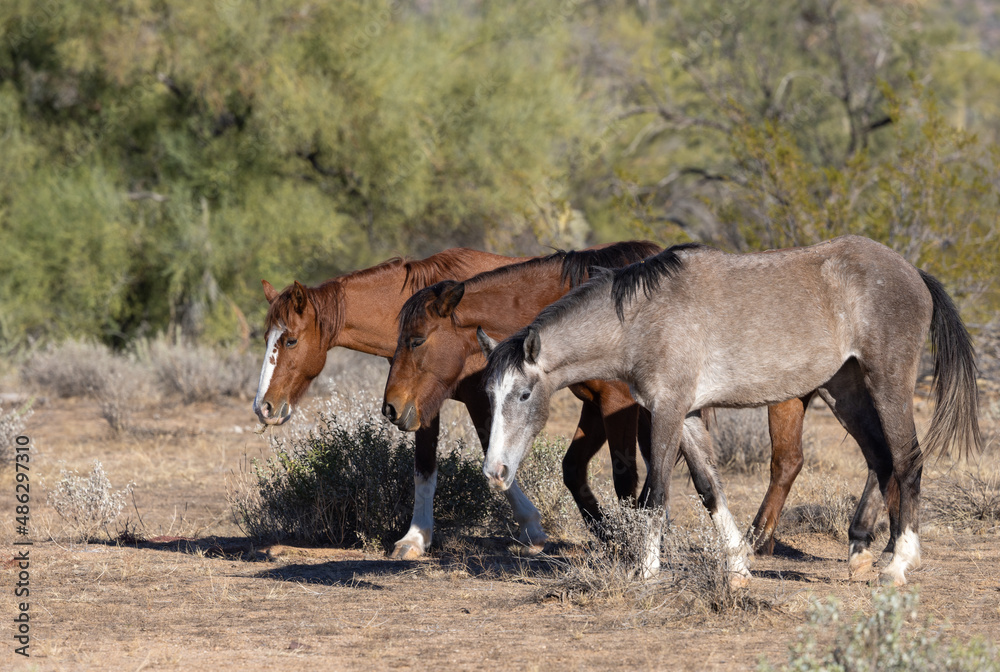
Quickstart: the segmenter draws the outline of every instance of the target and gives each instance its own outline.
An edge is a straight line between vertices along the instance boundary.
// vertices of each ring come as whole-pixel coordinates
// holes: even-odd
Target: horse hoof
[[[751,576],[731,571],[729,579],[731,588],[735,590],[744,590],[750,588]]]
[[[528,543],[521,542],[516,544],[512,544],[512,548],[515,553],[522,556],[533,557],[543,553],[545,546],[545,540]]]
[[[891,572],[881,572],[878,578],[879,585],[885,587],[894,587],[899,588],[906,585],[906,581],[905,577],[902,573],[898,574]]]
[[[405,542],[401,541],[396,543],[390,556],[392,559],[403,560],[415,560],[423,555],[423,551],[415,544],[411,542]]]
[[[854,555],[849,560],[849,581],[862,580],[862,575],[868,572],[872,569],[875,559],[873,555],[869,550],[866,549]]]

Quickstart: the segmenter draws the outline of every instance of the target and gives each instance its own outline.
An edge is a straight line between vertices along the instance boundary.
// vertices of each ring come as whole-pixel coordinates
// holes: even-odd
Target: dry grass
[[[0,405],[0,464],[5,464],[13,461],[15,452],[15,441],[19,435],[22,435],[28,421],[32,414],[31,402],[23,404],[20,408],[5,412]]]
[[[810,502],[789,508],[782,514],[782,530],[786,533],[798,533],[805,532],[825,534],[843,543],[848,540],[848,530],[858,504],[858,497],[852,493],[846,481],[839,481],[811,475],[804,478],[800,478],[795,487],[799,490],[799,498]],[[884,515],[876,526],[876,534],[884,534],[887,530],[887,521]]]
[[[956,529],[978,533],[995,532],[1000,530],[1000,470],[990,473],[978,473],[968,472],[938,479],[937,487],[925,494],[923,500],[931,519],[940,524]]]
[[[759,465],[769,463],[771,455],[771,447],[768,429],[767,412],[765,408],[754,408],[750,409],[714,409],[714,417],[709,423],[710,431],[713,441],[717,463],[721,469],[743,473],[748,473],[756,469]]]
[[[694,527],[684,527],[674,524],[666,531],[654,529],[662,518],[660,514],[646,510],[618,506],[608,508],[601,524],[600,541],[590,543],[589,553],[548,557],[556,572],[556,577],[547,583],[537,596],[544,601],[554,597],[578,606],[621,609],[627,622],[639,623],[657,614],[696,613],[735,614],[757,613],[764,603],[733,586],[725,544],[705,513],[700,514]],[[643,579],[641,569],[641,556],[650,535],[661,534],[661,568],[655,578]]]
[[[257,357],[249,353],[224,352],[217,349],[186,342],[172,342],[162,337],[137,347],[141,359],[146,363],[156,380],[162,393],[179,395],[185,403],[205,402],[227,396],[243,399],[252,396],[260,367]]]

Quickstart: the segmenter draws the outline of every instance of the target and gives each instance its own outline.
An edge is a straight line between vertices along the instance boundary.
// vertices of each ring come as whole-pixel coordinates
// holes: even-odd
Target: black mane
[[[661,279],[674,276],[683,265],[683,260],[677,252],[694,249],[706,249],[700,243],[687,243],[673,246],[651,257],[610,272],[612,277],[612,285],[611,294],[619,320],[624,321],[625,304],[631,301],[641,287],[645,296],[649,298],[653,292],[658,290]]]
[[[549,255],[533,258],[519,263],[503,266],[478,274],[467,281],[469,288],[479,283],[497,279],[501,280],[510,275],[557,263],[561,264],[561,280],[568,283],[573,288],[583,283],[598,268],[617,268],[638,261],[658,252],[663,248],[649,241],[625,241],[612,244],[602,248],[567,251],[559,250]]]
[[[496,372],[503,371],[513,368],[520,373],[524,373],[524,343],[529,327],[525,327],[498,344],[488,358],[483,378],[484,384],[491,381]]]

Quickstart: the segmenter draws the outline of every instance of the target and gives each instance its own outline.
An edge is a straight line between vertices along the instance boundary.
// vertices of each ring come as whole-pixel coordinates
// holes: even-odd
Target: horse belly
[[[836,347],[788,348],[774,348],[770,352],[741,353],[734,358],[730,352],[707,360],[698,379],[695,396],[697,408],[713,406],[728,407],[749,407],[774,404],[791,398],[800,397],[816,389],[835,375],[846,359],[845,355]]]

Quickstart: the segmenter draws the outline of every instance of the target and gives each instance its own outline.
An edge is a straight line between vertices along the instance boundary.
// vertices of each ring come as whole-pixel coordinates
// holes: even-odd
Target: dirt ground
[[[750,593],[756,608],[719,614],[697,606],[641,607],[621,601],[579,603],[547,590],[554,582],[550,565],[513,555],[501,539],[466,539],[462,556],[439,548],[422,561],[392,561],[378,553],[335,549],[253,548],[234,523],[225,496],[246,455],[259,455],[268,445],[254,434],[249,402],[232,400],[209,404],[159,404],[139,417],[140,435],[113,438],[91,399],[49,400],[37,403],[26,433],[31,437],[30,659],[15,654],[14,619],[22,599],[14,597],[16,537],[13,468],[0,472],[3,495],[0,617],[4,622],[0,668],[23,670],[170,670],[280,667],[284,669],[579,669],[753,669],[762,658],[781,664],[804,621],[810,598],[836,596],[850,612],[870,606],[871,590],[866,583],[847,581],[846,544],[826,534],[780,531],[777,555],[753,559]],[[973,530],[926,523],[922,534],[923,566],[909,576],[920,592],[921,618],[929,617],[962,641],[978,635],[1000,642],[1000,547],[997,528]],[[134,495],[121,519],[149,540],[138,544],[72,544],[65,523],[45,500],[62,467],[87,472],[94,459],[100,459],[114,487],[135,483]],[[856,494],[864,483],[859,453],[823,406],[808,414],[805,428],[813,452],[785,510],[810,502],[826,483],[845,481]],[[741,522],[753,517],[766,485],[766,472],[722,474],[732,510]],[[679,472],[673,496],[675,516],[692,516],[691,485]],[[942,464],[925,469],[924,493],[931,492],[960,468]],[[568,431],[573,403],[564,401],[553,431]],[[586,553],[581,543],[565,543],[552,552]],[[995,472],[997,446],[984,462]]]

